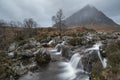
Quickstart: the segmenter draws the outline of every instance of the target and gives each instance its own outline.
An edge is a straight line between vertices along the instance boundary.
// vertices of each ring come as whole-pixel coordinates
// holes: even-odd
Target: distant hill
[[[69,17],[65,20],[67,26],[72,26],[87,25],[91,24],[100,25],[104,25],[117,26],[117,24],[111,19],[105,15],[105,14],[94,7],[89,5],[86,6],[80,10]]]

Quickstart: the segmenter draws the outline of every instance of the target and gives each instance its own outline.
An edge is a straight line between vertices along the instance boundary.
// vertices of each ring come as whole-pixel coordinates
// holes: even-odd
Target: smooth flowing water
[[[80,73],[84,73],[83,66],[83,65],[81,61],[82,56],[78,53],[74,54],[71,58],[69,62],[64,62],[59,65],[61,65],[65,67],[63,68],[62,69],[63,72],[62,73],[58,75],[61,79],[62,80],[74,80],[72,79],[76,80],[78,79],[76,79],[78,75],[77,74],[78,72],[79,76],[81,75],[82,76],[81,78],[80,76],[80,80],[89,80],[89,79],[88,75],[82,74]],[[80,67],[78,69],[77,67],[79,63]],[[83,77],[83,76],[84,76],[85,77]]]
[[[89,75],[85,70],[84,72],[82,61],[82,57],[86,56],[84,54],[80,55],[79,53],[75,53],[68,62],[63,60],[57,60],[59,61],[49,63],[49,65],[45,68],[44,68],[37,72],[31,73],[33,72],[29,72],[25,75],[23,76],[18,80],[89,80]],[[92,51],[96,50],[99,58],[104,68],[107,66],[107,59],[102,59],[99,49],[99,47],[103,44],[99,43],[96,43],[92,48],[86,49],[86,51],[84,52],[86,52],[90,51],[91,52],[87,54],[92,54]],[[50,51],[52,55],[52,56],[56,56],[57,54],[58,58],[61,53],[61,51],[59,52],[57,52],[56,46],[54,49],[50,50]],[[62,46],[64,43],[63,41]],[[60,45],[59,43],[58,45]]]
[[[48,67],[42,70],[43,71],[35,72],[36,73],[29,72],[18,80],[89,80],[89,78],[88,74],[85,74],[83,68],[83,66],[81,60],[82,56],[78,53],[77,53],[75,54],[71,57],[71,58],[69,62],[62,61],[52,62],[47,66]],[[82,66],[79,68],[77,68],[78,64]]]
[[[81,61],[82,55],[81,56],[79,55],[81,54],[77,53],[75,54],[71,57],[70,62],[69,62],[74,69],[76,69],[78,65],[78,62],[81,66],[81,69],[83,69],[83,66]]]

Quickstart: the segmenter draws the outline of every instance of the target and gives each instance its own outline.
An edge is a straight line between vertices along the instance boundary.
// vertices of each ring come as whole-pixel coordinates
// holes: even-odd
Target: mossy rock
[[[47,64],[51,61],[51,57],[50,54],[45,51],[46,52],[40,51],[39,52],[36,56],[36,60],[38,65],[41,66],[43,66]]]

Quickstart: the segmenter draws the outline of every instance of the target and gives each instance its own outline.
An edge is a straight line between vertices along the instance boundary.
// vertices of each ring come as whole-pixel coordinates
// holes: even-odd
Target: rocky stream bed
[[[0,58],[0,68],[1,66],[0,75],[0,80],[90,80],[91,78],[91,73],[94,68],[93,67],[93,63],[97,61],[99,61],[100,67],[101,65],[103,69],[105,69],[110,66],[107,62],[108,62],[108,58],[105,56],[106,54],[105,46],[108,46],[111,42],[112,41],[119,41],[120,39],[120,34],[119,32],[109,33],[96,32],[92,33],[82,33],[82,35],[72,36],[62,36],[62,38],[58,36],[54,37],[53,37],[49,40],[47,40],[47,38],[38,42],[35,38],[31,38],[27,40],[22,44],[20,45],[16,42],[10,44],[8,51],[1,51]],[[118,80],[120,79],[120,77],[118,77]],[[100,79],[95,79],[98,80]],[[104,79],[107,80],[109,79]]]

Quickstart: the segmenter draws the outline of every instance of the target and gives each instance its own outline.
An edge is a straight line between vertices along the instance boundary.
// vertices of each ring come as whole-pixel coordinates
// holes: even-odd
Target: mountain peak
[[[80,11],[84,10],[85,11],[98,11],[98,9],[93,6],[88,4],[89,5],[84,6]]]
[[[85,8],[93,8],[93,6],[89,4],[85,6],[83,7]]]
[[[112,25],[116,25],[116,24],[113,20],[108,17],[102,12],[98,10],[98,9],[93,6],[89,5],[87,5],[80,10],[72,15],[66,19],[66,24],[69,26],[75,26],[84,25],[88,24],[86,25],[91,24],[96,24],[101,25],[99,24]]]

